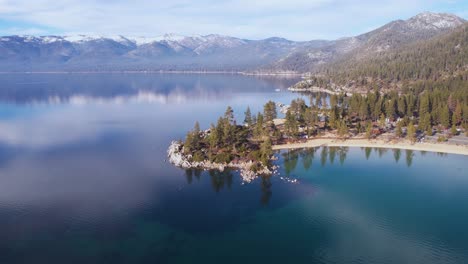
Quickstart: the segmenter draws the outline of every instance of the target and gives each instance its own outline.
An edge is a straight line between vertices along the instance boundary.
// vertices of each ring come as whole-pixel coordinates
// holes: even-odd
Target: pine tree
[[[425,130],[426,131],[426,135],[431,136],[433,135],[433,128],[431,124],[427,126]]]
[[[397,122],[396,126],[396,130],[395,130],[397,138],[398,137],[402,137],[403,135],[402,127],[402,123],[400,120],[399,122]]]
[[[415,142],[416,138],[416,129],[412,121],[411,121],[408,126],[407,129],[407,136],[409,140],[413,143]]]
[[[230,120],[226,118],[224,120],[222,141],[224,146],[231,147],[231,144],[233,139],[235,126],[231,125],[232,124],[228,121]]]
[[[287,133],[287,135],[293,138],[296,138],[298,135],[298,125],[295,117],[291,112],[289,109],[286,114],[285,127],[285,129]]]
[[[269,163],[270,158],[273,153],[272,148],[272,143],[270,138],[268,136],[264,142],[263,141],[260,147],[261,153],[261,159],[263,164],[266,165]]]
[[[337,120],[338,118],[337,107],[332,107],[330,111],[329,122],[330,127],[334,129],[337,128]]]
[[[193,133],[190,131],[189,131],[186,136],[186,137],[184,145],[184,153],[187,154],[191,154],[192,152],[195,148],[194,144]]]
[[[264,114],[265,122],[269,123],[273,122],[274,119],[277,118],[277,114],[275,102],[269,101],[264,106]]]
[[[231,106],[228,106],[225,112],[224,117],[229,123],[230,124],[234,124],[234,112]]]
[[[314,127],[318,120],[317,119],[317,114],[312,109],[308,108],[307,108],[305,112],[305,117],[304,115],[305,123],[307,128],[308,136],[312,135],[312,128]]]
[[[214,125],[215,124],[211,124],[210,131],[209,142],[211,150],[212,152],[212,150],[217,148],[219,140],[219,136],[218,131]]]
[[[455,124],[453,124],[451,128],[451,132],[450,132],[452,136],[454,136],[458,134],[458,132]]]
[[[405,97],[405,102],[407,111],[406,116],[408,117],[412,117],[414,112],[414,101],[412,96],[410,95]]]
[[[218,147],[224,147],[224,141],[223,143],[224,136],[224,132],[225,120],[223,117],[219,117],[217,123],[216,128],[216,132],[218,136]]]
[[[379,120],[379,125],[381,128],[385,128],[386,123],[386,119],[384,114],[382,113]]]
[[[201,140],[200,135],[200,126],[198,121],[195,122],[194,128],[192,132],[193,136],[193,146],[196,150],[199,147],[200,141]]]
[[[359,116],[361,119],[362,120],[366,120],[368,118],[369,114],[369,107],[368,103],[364,100],[362,100],[360,104],[359,111]]]
[[[398,115],[401,117],[405,115],[406,115],[407,111],[406,108],[406,102],[403,96],[399,97],[397,105],[398,111]]]
[[[450,127],[450,116],[449,107],[446,105],[440,109],[440,122],[443,127],[448,128]]]
[[[394,100],[393,99],[389,99],[391,100],[387,101],[386,106],[385,104],[386,110],[386,114],[387,118],[393,118],[395,116],[396,112],[396,105]]]
[[[382,112],[382,101],[380,100],[378,101],[377,101],[374,107],[373,115],[372,116],[374,120],[376,120],[381,116]]]
[[[468,122],[468,103],[466,103],[463,107],[463,124],[467,124]]]
[[[432,128],[431,115],[430,113],[426,113],[422,116],[421,116],[419,121],[418,128],[422,130],[428,131],[429,128],[433,129]]]
[[[429,97],[428,93],[424,93],[424,94],[421,98],[420,102],[419,113],[418,113],[420,117],[423,117],[426,113],[430,113],[430,106]]]
[[[338,128],[338,133],[339,137],[343,138],[347,137],[347,136],[349,132],[348,127],[345,120],[341,120],[339,123]]]
[[[250,107],[247,107],[247,109],[245,113],[245,115],[244,124],[249,125],[247,126],[251,127],[253,123]]]
[[[258,139],[260,139],[264,134],[264,116],[260,113],[258,113],[257,116],[257,122],[255,127],[254,136]]]
[[[457,104],[455,110],[453,114],[453,116],[452,120],[454,124],[460,124],[463,120],[463,111],[462,106],[460,102],[457,102]]]
[[[366,137],[367,139],[371,139],[372,138],[372,134],[373,126],[371,122],[367,122],[366,129]]]

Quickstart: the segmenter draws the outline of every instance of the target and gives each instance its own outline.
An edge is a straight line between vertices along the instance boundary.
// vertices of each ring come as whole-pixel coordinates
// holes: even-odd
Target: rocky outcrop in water
[[[198,162],[196,161],[192,161],[192,155],[188,154],[189,155],[184,154],[183,144],[179,142],[173,141],[170,145],[167,151],[168,157],[169,162],[178,167],[186,169],[190,169],[215,170],[223,171],[228,168],[233,169],[239,170],[243,181],[248,183],[256,178],[261,175],[269,175],[273,174],[277,172],[277,167],[273,166],[269,168],[263,165],[258,168],[255,171],[251,169],[259,162],[250,161],[252,160],[226,163],[217,163],[207,160]]]

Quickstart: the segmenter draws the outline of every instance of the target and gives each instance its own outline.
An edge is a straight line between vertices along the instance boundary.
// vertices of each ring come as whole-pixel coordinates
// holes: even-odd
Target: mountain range
[[[276,37],[259,40],[250,40],[218,35],[194,36],[181,36],[170,34],[158,37],[91,36],[87,35],[67,36],[0,36],[0,71],[6,72],[19,71],[154,71],[162,70],[221,71],[274,72],[294,72],[301,73],[313,71],[341,60],[360,60],[373,57],[377,54],[388,53],[405,46],[424,41],[449,33],[467,22],[463,19],[451,14],[443,14],[426,12],[405,20],[397,20],[362,35],[334,40],[293,41]]]

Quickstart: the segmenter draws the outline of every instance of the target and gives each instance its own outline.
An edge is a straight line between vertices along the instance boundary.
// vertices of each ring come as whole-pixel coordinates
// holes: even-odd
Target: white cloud
[[[273,36],[280,36],[298,40],[306,40],[320,38],[334,38],[361,33],[372,25],[380,25],[395,19],[408,17],[422,11],[434,9],[445,1],[430,0],[426,1],[420,0],[409,1],[401,0],[364,1],[338,0],[256,0],[229,0],[225,1],[213,0],[190,1],[186,0],[158,1],[141,0],[129,1],[119,0],[115,1],[99,0],[65,0],[61,1],[45,0],[0,0],[0,19],[22,21],[53,28],[58,28],[65,32],[75,33],[113,34],[154,36],[170,32],[181,34],[209,34],[213,33],[230,35],[247,38],[263,38]]]
[[[2,29],[0,30],[1,34],[6,35],[41,35],[48,34],[49,32],[43,29],[39,28],[33,28],[35,27],[30,28],[12,27],[10,28]]]

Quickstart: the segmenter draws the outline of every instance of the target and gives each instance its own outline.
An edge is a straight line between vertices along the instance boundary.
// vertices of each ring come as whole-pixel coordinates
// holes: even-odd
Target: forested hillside
[[[452,32],[426,40],[406,45],[391,51],[381,52],[373,56],[361,58],[358,54],[353,54],[322,66],[312,73],[312,77],[306,82],[298,84],[299,87],[310,86],[318,86],[327,88],[336,87],[347,87],[351,89],[396,89],[400,90],[411,89],[419,91],[441,87],[451,89],[468,89],[468,22]]]
[[[462,26],[451,33],[425,41],[420,41],[400,48],[394,51],[380,53],[368,58],[360,59],[354,55],[350,55],[345,58],[320,68],[318,71],[323,73],[337,83],[341,84],[345,84],[353,80],[360,84],[366,84],[370,81],[382,81],[386,84],[416,81],[436,82],[452,80],[468,81],[468,22]]]
[[[354,66],[356,60],[368,59],[377,57],[383,54],[391,54],[396,51],[400,51],[412,44],[424,42],[432,38],[441,36],[452,32],[465,23],[466,21],[454,15],[425,12],[406,20],[396,20],[374,30],[354,37],[343,38],[330,42],[324,46],[319,48],[315,47],[297,50],[270,66],[276,70],[287,69],[302,72],[314,72],[325,67],[333,70],[338,65],[342,65],[345,67]],[[347,61],[351,62],[347,64],[342,63]]]

